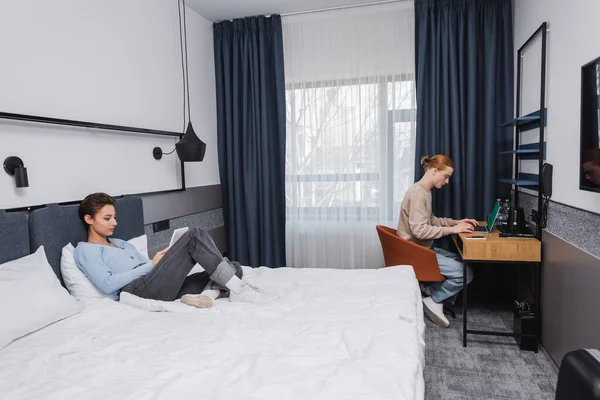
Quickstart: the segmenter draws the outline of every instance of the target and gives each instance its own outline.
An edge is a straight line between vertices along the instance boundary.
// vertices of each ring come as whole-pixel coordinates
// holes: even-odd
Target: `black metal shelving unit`
[[[513,128],[513,144],[512,149],[500,151],[500,153],[514,158],[513,174],[511,178],[500,177],[499,182],[514,185],[514,205],[518,208],[521,187],[537,192],[537,203],[538,217],[536,223],[536,237],[541,243],[543,229],[540,222],[544,207],[544,201],[543,194],[539,185],[546,154],[545,129],[547,122],[547,110],[545,101],[546,89],[546,58],[547,36],[548,29],[547,22],[544,22],[529,38],[517,52],[517,76],[515,118],[501,125],[501,127]],[[523,53],[533,42],[541,38],[541,51],[539,109],[528,114],[521,115],[522,75]],[[541,291],[542,259],[537,263],[533,263],[535,267],[531,279],[524,276],[533,297],[532,302],[536,317],[536,337],[539,342],[542,336],[541,325],[542,316],[541,299]],[[521,163],[525,159],[536,160],[538,165],[537,174],[520,172]],[[536,142],[521,145],[522,133],[533,129],[539,129],[539,136]]]
[[[543,208],[543,198],[542,193],[539,189],[539,181],[545,157],[546,144],[545,139],[545,126],[547,122],[547,111],[545,101],[546,61],[547,22],[544,22],[517,52],[517,89],[515,118],[499,126],[513,128],[513,149],[500,151],[500,154],[514,156],[513,176],[509,178],[499,178],[500,182],[515,185],[514,202],[517,207],[519,203],[519,188],[524,187],[528,189],[537,191],[538,215],[541,215]],[[523,51],[541,36],[540,95],[539,109],[526,115],[521,115],[522,66]],[[538,159],[538,174],[525,173],[520,171],[520,162],[524,159]],[[521,132],[539,128],[539,138],[537,142],[521,145]],[[536,238],[541,241],[542,237],[542,229],[538,220],[536,226]]]

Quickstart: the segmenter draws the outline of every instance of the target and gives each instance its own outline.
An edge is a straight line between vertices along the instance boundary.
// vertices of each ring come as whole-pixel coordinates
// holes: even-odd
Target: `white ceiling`
[[[376,0],[186,0],[186,4],[208,20],[213,21],[218,21],[250,16],[262,15],[281,14],[335,7],[346,6],[376,2]]]

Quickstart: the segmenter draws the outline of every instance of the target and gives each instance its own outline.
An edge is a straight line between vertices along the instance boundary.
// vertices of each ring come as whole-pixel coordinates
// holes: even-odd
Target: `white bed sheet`
[[[0,352],[0,398],[5,399],[276,399],[422,399],[424,395],[424,326],[420,291],[411,267],[399,266],[375,270],[279,269],[245,269],[246,278],[267,290],[279,293],[282,297],[273,303],[261,305],[231,303],[222,298],[212,309],[195,309],[188,313],[153,313],[108,300],[100,300],[87,306],[84,311],[16,341]]]

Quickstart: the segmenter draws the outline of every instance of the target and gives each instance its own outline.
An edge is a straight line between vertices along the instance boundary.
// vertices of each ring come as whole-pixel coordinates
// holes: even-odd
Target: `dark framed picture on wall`
[[[581,94],[581,99],[580,156],[580,169],[579,186],[581,190],[591,191],[600,193],[600,57],[582,67]]]

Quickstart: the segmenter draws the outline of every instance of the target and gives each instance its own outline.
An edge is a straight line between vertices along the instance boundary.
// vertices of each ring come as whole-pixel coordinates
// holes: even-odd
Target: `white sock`
[[[234,293],[240,293],[242,290],[243,285],[242,280],[235,275],[225,284],[225,287]]]
[[[201,294],[204,295],[205,295],[215,300],[219,297],[220,294],[220,290],[218,289],[204,289]]]
[[[215,300],[220,296],[221,292],[221,287],[213,281],[209,281],[208,283],[201,293],[203,295],[210,297],[214,300]]]

